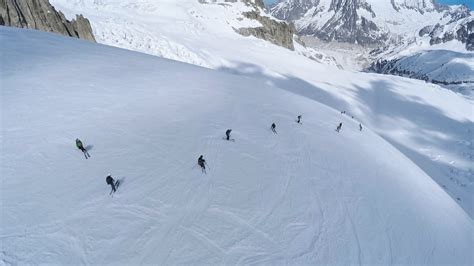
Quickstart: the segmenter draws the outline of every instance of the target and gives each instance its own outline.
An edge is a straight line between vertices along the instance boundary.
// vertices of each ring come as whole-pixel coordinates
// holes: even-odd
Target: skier
[[[275,130],[276,126],[274,122],[273,124],[272,122],[271,129],[275,134],[277,134],[276,129]]]
[[[112,189],[110,193],[110,195],[113,191],[114,193],[116,192],[115,181],[111,176],[110,173],[106,178],[106,183],[109,185],[111,185]]]
[[[233,129],[228,129],[225,134],[226,134],[226,140],[230,141],[228,140],[230,140],[230,134],[232,130]]]
[[[83,146],[82,142],[77,138],[76,140],[76,144],[77,148],[81,150],[84,154],[84,155],[87,160],[89,156],[90,157],[89,153],[88,152]]]
[[[298,115],[297,119],[297,123],[301,124],[301,121],[302,115]]]
[[[362,126],[360,122],[359,126],[359,130],[362,131]]]
[[[206,173],[206,162],[204,158],[203,160],[203,155],[201,155],[198,159],[198,165],[200,166],[203,173]]]
[[[339,124],[336,129],[337,132],[339,132],[342,127],[342,122],[340,123]]]

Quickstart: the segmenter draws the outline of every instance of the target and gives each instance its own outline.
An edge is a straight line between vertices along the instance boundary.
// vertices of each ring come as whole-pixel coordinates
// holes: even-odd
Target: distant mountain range
[[[333,40],[369,46],[385,45],[389,43],[396,43],[410,38],[419,34],[420,30],[424,29],[423,33],[435,35],[446,26],[466,18],[473,16],[467,7],[461,5],[457,6],[439,6],[432,0],[281,0],[270,8],[271,15],[294,24],[299,34],[314,36],[326,41]],[[452,34],[452,37],[445,36],[433,39],[433,42],[440,42],[455,38],[466,44],[466,49],[473,49],[473,36],[468,37],[472,32],[472,19],[465,20],[465,24],[459,27],[467,29],[461,32]],[[431,33],[429,29],[437,30]]]

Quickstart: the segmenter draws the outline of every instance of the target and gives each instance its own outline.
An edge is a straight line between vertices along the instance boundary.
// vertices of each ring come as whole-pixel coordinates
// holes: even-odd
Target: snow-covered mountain
[[[398,75],[420,79],[442,85],[449,89],[468,95],[472,95],[474,84],[473,54],[474,44],[474,15],[464,6],[441,6],[430,0],[346,0],[283,0],[271,7],[271,14],[281,19],[295,23],[297,31],[301,34],[306,36],[307,41],[312,47],[336,58],[337,62],[345,68],[350,69],[374,71],[378,73]],[[309,35],[330,43],[325,45],[309,37]],[[341,42],[354,44],[350,47],[342,48]],[[367,47],[377,48],[369,53]]]
[[[265,51],[266,47],[275,45],[286,48],[317,61],[332,65],[337,65],[332,58],[310,48],[306,48],[294,38],[294,28],[288,24],[272,17],[265,12],[262,1],[256,0],[240,0],[236,1],[216,0],[178,0],[174,1],[160,0],[155,1],[145,0],[138,1],[126,0],[121,1],[107,0],[96,1],[92,0],[50,0],[53,5],[71,17],[80,12],[90,19],[95,36],[98,42],[105,44],[133,50],[210,68],[216,68],[228,64],[227,59],[240,60],[242,53],[247,54],[253,51],[232,50],[236,47],[244,47],[251,43],[260,48],[257,52]]]
[[[303,35],[311,35],[327,41],[333,40],[364,45],[374,45],[387,44],[387,42],[395,42],[412,37],[418,34],[419,30],[426,26],[439,24],[443,25],[472,15],[465,6],[439,6],[432,0],[282,0],[275,5],[271,7],[271,14],[278,18],[289,21],[294,22],[299,33]]]
[[[411,39],[395,44],[390,44],[371,51],[369,56],[373,61],[368,70],[380,73],[397,75],[420,79],[442,85],[454,91],[459,92],[470,97],[474,96],[474,15],[453,21],[445,25],[438,24],[425,27],[419,31],[419,35]]]
[[[461,170],[469,160],[457,157],[456,152],[470,141],[467,130],[472,126],[471,103],[459,95],[419,81],[390,76],[340,71],[315,62],[284,48],[273,48],[292,70],[297,63],[306,79],[289,74],[268,75],[258,66],[246,65],[233,69],[234,74],[245,71],[253,76],[236,75],[52,34],[30,30],[0,27],[1,91],[1,170],[0,264],[93,264],[97,265],[178,264],[241,264],[300,265],[335,264],[471,265],[474,229],[472,220],[446,192],[454,193],[459,190],[447,179],[445,190],[431,179],[437,171],[443,172],[446,160],[452,160],[452,169]],[[105,182],[107,172],[123,181],[112,198]],[[202,174],[196,165],[196,159],[202,153],[209,164],[208,175]],[[81,138],[92,157],[86,160],[75,146],[75,137]],[[233,128],[234,143],[222,139],[226,128]],[[340,134],[333,131],[338,122],[344,123]],[[303,114],[303,126],[294,121],[298,114]],[[276,122],[278,134],[273,134],[268,127]],[[348,110],[345,115],[330,106]],[[363,121],[364,129],[359,131],[359,121]],[[471,182],[465,190],[472,190]]]

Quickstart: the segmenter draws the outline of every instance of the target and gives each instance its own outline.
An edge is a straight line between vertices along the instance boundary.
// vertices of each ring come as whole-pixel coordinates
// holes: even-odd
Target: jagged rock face
[[[226,5],[232,8],[232,3],[243,3],[247,6],[247,10],[242,12],[241,15],[247,19],[258,21],[261,26],[245,27],[233,27],[234,31],[244,36],[253,36],[257,38],[262,39],[291,50],[294,50],[293,38],[296,31],[293,24],[277,20],[266,12],[263,0],[198,0],[199,3],[206,4],[215,4]],[[238,18],[242,20],[244,18]]]
[[[300,30],[300,33],[307,35],[313,34],[323,40],[327,41],[336,40],[340,40],[351,43],[355,43],[363,45],[369,44],[380,43],[386,40],[387,36],[379,29],[375,23],[363,17],[359,17],[357,13],[359,9],[363,9],[374,16],[370,6],[358,0],[348,0],[343,2],[339,1],[332,1],[329,10],[330,11],[334,12],[335,15],[331,18],[318,30],[311,25]]]
[[[318,6],[319,0],[293,0],[289,1],[281,2],[276,5],[270,9],[272,14],[276,17],[283,20],[290,21],[294,21],[304,16],[306,12],[314,6]]]
[[[436,9],[436,6],[433,0],[390,0],[392,6],[395,10],[399,11],[402,9],[411,9],[416,11],[420,13],[423,13],[427,11],[432,11]]]
[[[470,51],[474,51],[474,17],[470,17],[461,20],[456,23],[455,22],[445,25],[441,25],[439,24],[427,26],[419,31],[419,36],[429,36],[431,45],[448,42],[455,39],[465,44],[466,50]]]
[[[243,2],[253,5],[255,5],[255,6],[260,8],[264,8],[265,5],[264,4],[263,0],[243,0]],[[236,1],[234,0],[229,0],[232,1]]]
[[[250,19],[254,19],[258,21],[262,24],[262,27],[246,28],[241,28],[236,31],[245,36],[249,36],[251,35],[258,38],[266,40],[272,43],[289,49],[294,51],[293,37],[295,32],[294,25],[283,22],[279,22],[270,18],[266,16],[261,16],[257,11],[247,12],[242,15]]]
[[[370,46],[385,44],[389,41],[397,41],[405,35],[417,30],[424,26],[439,23],[449,23],[470,15],[466,8],[458,7],[438,7],[433,0],[281,0],[269,9],[271,14],[280,19],[295,23],[296,29],[299,34],[317,37],[326,41],[338,41]]]
[[[0,0],[0,25],[24,28],[28,28],[57,33],[67,36],[79,38],[96,42],[95,41],[89,21],[81,15],[77,15],[75,20],[68,21],[62,13],[55,10],[48,0]]]
[[[387,39],[386,34],[378,28],[378,26],[368,18],[359,16],[358,11],[362,9],[366,13],[375,16],[370,5],[362,1],[356,0],[295,0],[282,1],[271,9],[271,14],[280,19],[296,22],[298,32],[303,35],[315,36],[323,40],[328,41],[335,40],[352,43],[357,43],[363,45],[368,44],[381,43]],[[320,19],[316,22],[310,22],[312,16],[316,17],[323,14],[329,14]]]

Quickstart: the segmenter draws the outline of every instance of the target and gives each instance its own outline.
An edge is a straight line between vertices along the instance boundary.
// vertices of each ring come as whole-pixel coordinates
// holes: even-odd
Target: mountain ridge
[[[440,24],[447,24],[466,17],[471,16],[469,9],[463,6],[439,6],[434,1],[416,0],[408,2],[404,0],[377,1],[371,0],[281,0],[270,7],[270,13],[278,18],[295,23],[297,31],[303,35],[312,35],[326,41],[334,40],[344,42],[355,43],[366,46],[385,44],[389,41],[398,42],[400,38],[408,38],[426,26]]]

